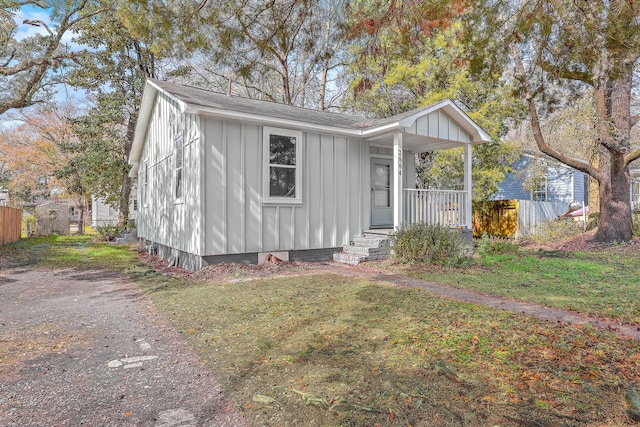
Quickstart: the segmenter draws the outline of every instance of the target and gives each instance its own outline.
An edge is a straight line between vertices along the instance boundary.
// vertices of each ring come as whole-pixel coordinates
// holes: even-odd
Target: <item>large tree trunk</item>
[[[119,220],[118,222],[121,227],[126,227],[128,223],[129,215],[129,205],[131,189],[131,180],[128,175],[128,173],[125,173],[122,180],[122,185],[119,204],[120,204],[119,215]]]
[[[84,235],[85,233],[85,200],[84,196],[82,197],[81,197],[78,203],[79,214],[78,219],[78,234]]]
[[[595,241],[612,243],[629,241],[633,237],[632,214],[630,200],[630,176],[628,167],[624,166],[624,162],[621,155],[619,155],[611,161],[611,169],[610,180],[606,181],[601,181],[599,186],[600,212],[597,231],[594,237]]]
[[[631,208],[630,191],[631,183],[629,169],[625,161],[625,156],[630,150],[630,140],[631,122],[630,111],[633,67],[628,65],[621,67],[615,80],[608,74],[600,80],[596,90],[596,104],[598,113],[600,117],[600,142],[606,150],[600,148],[598,169],[602,172],[599,184],[600,213],[598,223],[598,229],[594,237],[595,241],[612,243],[630,241],[633,235],[632,212]]]

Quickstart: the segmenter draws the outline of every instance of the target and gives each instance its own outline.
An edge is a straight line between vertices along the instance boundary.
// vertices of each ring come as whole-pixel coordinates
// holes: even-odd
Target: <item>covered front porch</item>
[[[390,165],[388,178],[383,171],[384,161],[375,160],[380,157],[372,153],[371,194],[371,227],[398,229],[401,224],[425,223],[442,225],[454,228],[472,229],[472,145],[490,141],[490,137],[449,99],[406,115],[395,116],[387,123],[383,120],[378,125],[375,133],[366,136],[372,147],[386,147]],[[464,175],[462,190],[434,189],[417,189],[413,178],[405,174],[415,174],[415,169],[407,166],[413,164],[402,157],[413,156],[419,153],[454,148],[462,148]],[[379,213],[388,213],[387,224],[379,220]]]

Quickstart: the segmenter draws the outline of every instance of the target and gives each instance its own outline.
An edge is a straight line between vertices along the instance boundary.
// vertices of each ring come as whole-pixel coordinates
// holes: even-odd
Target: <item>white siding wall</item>
[[[115,209],[109,205],[105,203],[104,199],[97,199],[93,198],[92,201],[92,208],[91,213],[92,217],[92,221],[91,223],[92,227],[112,225],[117,225],[119,218],[119,211]]]
[[[177,103],[161,94],[157,98],[147,132],[145,146],[138,174],[138,191],[139,209],[137,221],[138,235],[152,241],[187,252],[197,254],[201,253],[202,222],[201,218],[200,175],[201,166],[199,149],[199,117],[192,115],[181,115]],[[174,125],[177,120],[181,121],[184,134],[183,182],[184,190],[183,202],[177,202],[174,196],[174,164],[175,160],[174,139]],[[148,170],[148,184],[145,196],[145,170]]]
[[[263,204],[263,157],[262,126],[207,118],[203,120],[205,188],[205,230],[204,255],[209,255],[326,248],[344,245],[369,225],[367,181],[369,172],[368,157],[368,144],[360,140],[312,133],[303,133],[301,149],[301,204]]]
[[[179,117],[179,105],[160,93],[152,113],[138,175],[138,190],[139,210],[137,224],[139,237],[200,256],[338,247],[349,243],[351,239],[370,226],[370,183],[369,144],[363,140],[303,132],[301,150],[301,180],[302,202],[298,204],[264,204],[263,199],[263,151],[262,126],[190,115],[183,115],[185,140],[183,173],[184,197],[180,203],[174,198],[174,165],[175,161],[173,123]],[[415,188],[415,160],[413,155],[404,153],[405,186]],[[145,196],[145,169],[149,175]]]

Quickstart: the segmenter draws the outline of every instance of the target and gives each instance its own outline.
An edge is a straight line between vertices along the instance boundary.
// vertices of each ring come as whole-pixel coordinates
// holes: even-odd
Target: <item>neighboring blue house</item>
[[[588,204],[588,176],[582,172],[575,170],[552,159],[526,153],[522,155],[512,166],[514,172],[505,174],[504,180],[500,183],[498,191],[492,196],[490,200],[526,200],[569,203],[573,201]]]

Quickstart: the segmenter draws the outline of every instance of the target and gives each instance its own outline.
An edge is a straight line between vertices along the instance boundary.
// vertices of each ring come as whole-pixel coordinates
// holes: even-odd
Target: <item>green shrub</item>
[[[457,264],[465,259],[463,242],[459,230],[451,229],[444,226],[419,223],[417,224],[402,224],[396,233],[391,235],[391,245],[395,259],[401,262],[421,262],[434,263]]]
[[[477,249],[477,254],[481,256],[492,254],[501,254],[516,253],[521,249],[518,245],[512,241],[507,239],[499,239],[490,237],[484,232],[481,238],[476,245]]]
[[[537,227],[534,233],[526,235],[523,239],[524,242],[529,243],[541,244],[565,241],[570,239],[582,233],[583,231],[583,225],[570,219],[558,219],[556,220],[547,220]]]
[[[97,225],[94,230],[98,233],[99,239],[105,241],[112,241],[124,231],[124,228],[116,225]]]

